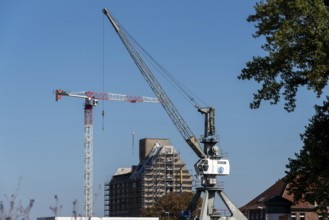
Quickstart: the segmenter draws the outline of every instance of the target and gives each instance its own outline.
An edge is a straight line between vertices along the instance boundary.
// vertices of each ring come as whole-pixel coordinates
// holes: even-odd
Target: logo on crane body
[[[216,159],[206,158],[201,158],[195,165],[196,170],[199,176],[200,175],[222,175],[224,176],[229,175],[230,171],[230,168],[229,161],[230,160],[221,158],[222,159],[214,158]]]

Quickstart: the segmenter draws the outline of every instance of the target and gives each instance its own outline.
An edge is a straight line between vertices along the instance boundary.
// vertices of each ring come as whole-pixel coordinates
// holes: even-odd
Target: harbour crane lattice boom
[[[202,158],[206,157],[206,156],[201,148],[197,138],[195,136],[183,118],[162,87],[149,68],[145,63],[143,59],[135,48],[129,40],[126,34],[122,30],[118,24],[114,19],[107,9],[103,9],[103,13],[108,17],[110,21],[129,53],[137,66],[145,79],[157,97],[174,124],[181,134],[185,140],[187,142],[197,155],[198,157]]]

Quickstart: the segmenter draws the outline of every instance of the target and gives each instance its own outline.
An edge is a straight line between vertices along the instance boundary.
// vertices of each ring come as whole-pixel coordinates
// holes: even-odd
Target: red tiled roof
[[[294,194],[289,194],[287,190],[285,188],[285,192],[284,190],[282,197],[287,199],[293,202],[293,205],[290,207],[293,209],[313,209],[314,207],[315,206],[307,202],[294,202],[293,195]]]
[[[255,198],[245,205],[240,208],[241,211],[246,210],[250,210],[254,209],[265,208],[264,202],[278,195],[292,202],[294,204],[290,207],[293,209],[311,209],[315,207],[309,203],[305,202],[295,202],[293,199],[293,195],[289,194],[286,188],[287,188],[287,184],[284,177],[275,183]]]
[[[274,196],[278,195],[282,196],[283,193],[286,187],[286,182],[282,179],[280,179],[274,184],[263,192],[244,206],[239,209],[242,210],[246,210],[255,209],[259,209],[260,207],[264,208],[265,207],[264,202],[270,199]]]

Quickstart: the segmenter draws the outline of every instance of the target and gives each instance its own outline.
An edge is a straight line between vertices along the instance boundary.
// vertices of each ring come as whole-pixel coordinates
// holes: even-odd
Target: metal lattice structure
[[[94,92],[90,91],[84,92],[69,92],[59,89],[55,91],[56,95],[56,102],[63,96],[68,96],[77,98],[81,98],[85,99],[84,110],[84,209],[86,217],[92,217],[93,213],[93,107],[98,105],[98,100],[121,101],[133,103],[142,102],[155,103],[159,103],[158,99],[156,98],[140,96],[135,96],[120,94],[100,92]]]
[[[84,165],[85,163],[84,172],[84,206],[85,214],[87,217],[91,217],[93,213],[93,158],[93,117],[92,119],[93,113],[92,115],[93,106],[86,103],[84,109]]]

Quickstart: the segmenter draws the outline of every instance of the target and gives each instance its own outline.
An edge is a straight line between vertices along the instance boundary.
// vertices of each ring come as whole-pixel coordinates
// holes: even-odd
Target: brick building
[[[265,216],[276,212],[278,216],[280,212],[282,216],[280,219],[303,220],[319,220],[324,219],[315,212],[315,206],[307,202],[297,201],[299,202],[294,201],[293,195],[289,194],[287,190],[287,184],[284,177],[275,183],[270,187],[263,192],[240,209],[249,220],[262,220],[269,219]],[[270,205],[269,203],[272,203],[275,202],[275,206]],[[273,207],[275,208],[278,210],[273,210]],[[288,216],[288,218],[285,217]]]

